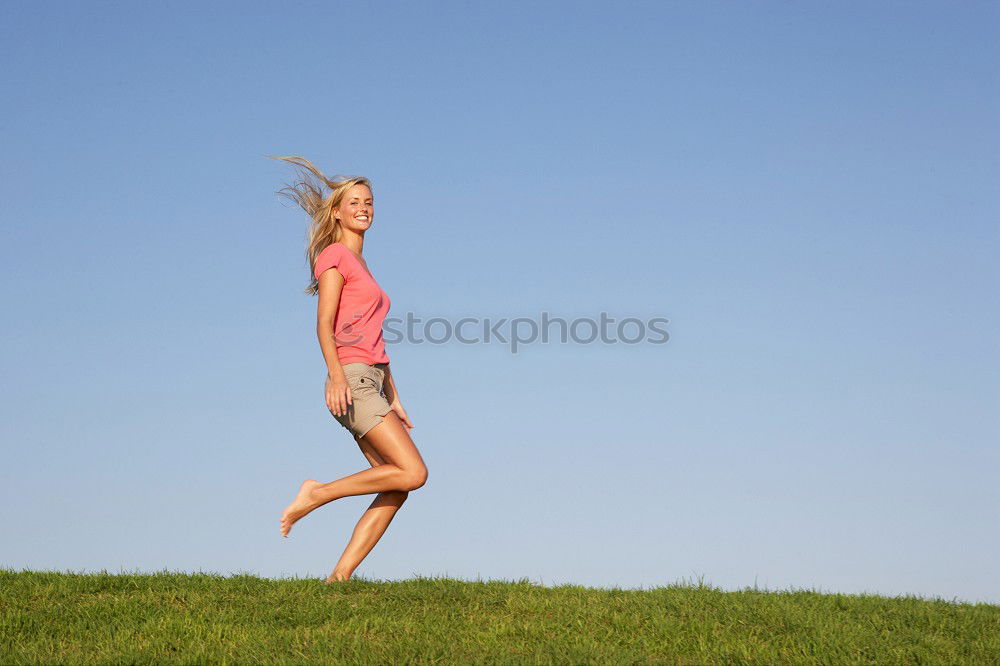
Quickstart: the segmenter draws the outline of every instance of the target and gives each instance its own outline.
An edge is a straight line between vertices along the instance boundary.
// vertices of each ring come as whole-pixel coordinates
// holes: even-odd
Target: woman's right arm
[[[352,398],[345,374],[339,360],[335,341],[334,324],[345,280],[343,275],[336,269],[323,270],[318,279],[318,288],[317,335],[328,370],[325,389],[325,397],[328,409],[336,416],[345,415],[348,405],[352,403]]]

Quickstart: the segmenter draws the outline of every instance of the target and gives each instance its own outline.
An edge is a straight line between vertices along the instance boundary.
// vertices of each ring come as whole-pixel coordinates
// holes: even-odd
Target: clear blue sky
[[[318,510],[280,539],[277,519],[302,478],[334,480],[368,464],[323,404],[324,365],[315,334],[315,299],[306,295],[305,214],[274,194],[295,172],[265,155],[304,155],[329,174],[367,175],[375,184],[376,216],[363,253],[392,300],[392,316],[569,317],[668,317],[667,345],[533,344],[513,355],[503,344],[391,345],[388,353],[430,477],[411,497],[357,574],[385,580],[427,575],[637,588],[699,578],[728,590],[753,586],[1000,602],[999,358],[1000,6],[990,2],[697,3],[379,3],[5,3],[0,11],[3,312],[2,393],[3,450],[0,567],[62,570],[184,570],[322,577],[333,567],[371,496],[346,498]]]

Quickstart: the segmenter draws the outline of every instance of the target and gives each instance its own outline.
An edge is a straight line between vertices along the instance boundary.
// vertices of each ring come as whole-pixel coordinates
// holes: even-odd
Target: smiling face
[[[362,234],[371,226],[374,214],[372,193],[368,187],[362,184],[356,184],[349,189],[342,200],[340,205],[335,211],[335,215],[344,229],[348,229],[357,233]]]

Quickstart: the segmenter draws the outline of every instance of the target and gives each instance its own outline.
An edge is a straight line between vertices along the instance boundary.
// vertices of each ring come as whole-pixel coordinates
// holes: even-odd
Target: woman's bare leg
[[[395,412],[390,411],[380,424],[371,429],[364,438],[385,463],[326,484],[311,480],[303,482],[295,499],[286,508],[281,518],[281,535],[286,536],[295,522],[313,510],[329,502],[343,497],[389,491],[410,491],[421,487],[427,479],[427,469],[415,445]]]
[[[337,564],[325,582],[329,582],[348,580],[358,566],[380,539],[398,510],[408,497],[408,491],[386,491],[379,493],[360,519],[345,550]],[[374,467],[386,463],[363,437],[356,440],[365,456]]]

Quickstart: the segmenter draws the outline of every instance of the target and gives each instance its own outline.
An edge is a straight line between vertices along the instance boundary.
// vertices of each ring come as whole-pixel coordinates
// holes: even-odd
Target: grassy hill
[[[1000,664],[1000,606],[898,597],[747,590],[727,592],[701,584],[676,584],[651,590],[602,590],[575,586],[543,587],[527,582],[476,582],[420,577],[400,583],[358,579],[328,586],[313,580],[265,580],[250,576],[224,577],[204,574],[92,575],[0,571],[0,663],[186,662],[281,663],[454,663],[831,664]]]

